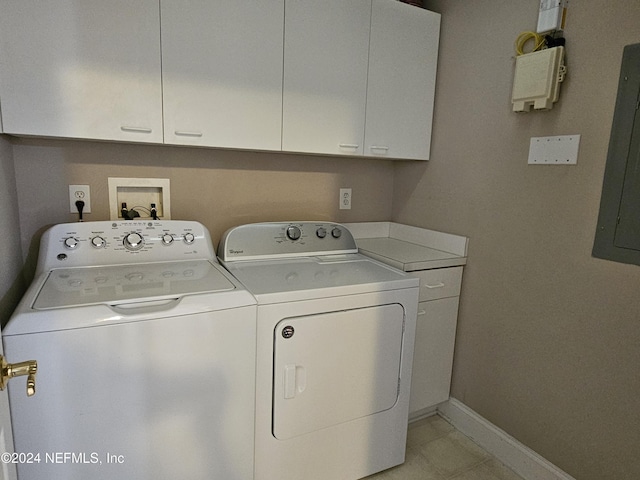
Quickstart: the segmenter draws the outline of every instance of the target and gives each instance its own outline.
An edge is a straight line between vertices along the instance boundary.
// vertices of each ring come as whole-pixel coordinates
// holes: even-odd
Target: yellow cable
[[[526,53],[534,52],[540,50],[545,46],[545,42],[544,37],[534,32],[530,31],[526,31],[521,33],[517,38],[515,43],[515,47],[517,55],[521,55],[525,54],[524,47],[528,41],[533,40],[534,42],[534,47],[531,51]]]

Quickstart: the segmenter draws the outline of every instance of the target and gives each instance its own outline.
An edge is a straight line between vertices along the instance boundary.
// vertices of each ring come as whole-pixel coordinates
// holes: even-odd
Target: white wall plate
[[[577,159],[580,139],[580,135],[574,135],[555,136],[545,137],[531,137],[528,161],[529,164],[564,165],[572,165],[577,164]]]

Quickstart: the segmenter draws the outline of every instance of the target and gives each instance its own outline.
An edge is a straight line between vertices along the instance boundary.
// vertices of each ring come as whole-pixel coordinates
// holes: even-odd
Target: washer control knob
[[[103,248],[106,246],[106,242],[104,238],[99,236],[98,236],[91,238],[91,245],[96,248]]]
[[[337,227],[334,227],[331,233],[334,238],[336,238],[336,239],[341,237],[342,233],[341,229]]]
[[[184,233],[183,239],[186,244],[192,244],[195,240],[195,236],[191,233],[186,233],[185,235]]]
[[[125,236],[123,241],[123,245],[129,250],[133,250],[133,251],[141,249],[144,245],[144,241],[143,236],[138,233],[134,232]]]
[[[323,227],[321,227],[316,230],[316,234],[318,238],[325,238],[327,233],[326,229]]]
[[[73,237],[69,237],[65,239],[64,240],[64,246],[69,249],[74,249],[78,247],[79,241],[77,238]]]
[[[172,235],[170,234],[164,234],[161,239],[163,244],[165,245],[169,245],[173,243],[174,239]]]
[[[295,226],[289,226],[286,231],[286,234],[289,239],[294,241],[299,239],[301,236],[301,231],[299,227]]]

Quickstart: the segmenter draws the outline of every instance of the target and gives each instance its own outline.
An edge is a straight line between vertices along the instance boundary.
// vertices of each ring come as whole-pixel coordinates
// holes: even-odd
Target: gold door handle
[[[27,376],[27,382],[26,386],[27,390],[27,396],[33,396],[35,393],[35,376],[37,372],[37,363],[35,360],[31,360],[12,364],[7,363],[4,357],[0,354],[0,390],[4,390],[9,380],[14,377],[19,376]]]

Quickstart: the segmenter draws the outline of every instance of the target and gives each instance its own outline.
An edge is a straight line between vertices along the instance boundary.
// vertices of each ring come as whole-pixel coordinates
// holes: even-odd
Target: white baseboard
[[[439,414],[447,420],[458,430],[490,453],[520,476],[528,480],[575,480],[575,479],[505,432],[485,419],[458,400],[450,397],[450,400],[438,406],[437,410]]]

